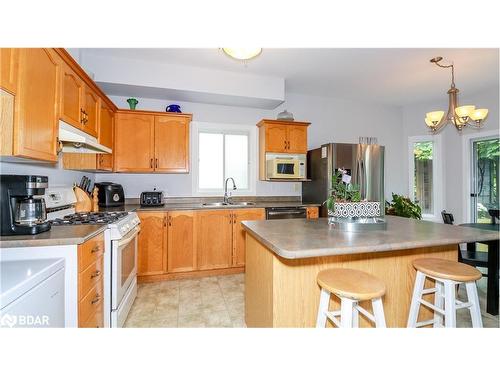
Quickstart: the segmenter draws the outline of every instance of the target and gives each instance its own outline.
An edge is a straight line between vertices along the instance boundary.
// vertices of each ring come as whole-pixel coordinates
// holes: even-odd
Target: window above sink
[[[237,190],[231,191],[232,195],[255,195],[257,153],[257,145],[256,128],[252,125],[234,125],[199,122],[192,122],[192,151],[193,155],[192,162],[192,188],[193,194],[202,196],[207,195],[216,196],[224,194],[224,182],[226,178],[233,177],[237,186]],[[249,206],[253,202],[244,202],[239,206]],[[215,203],[211,207],[218,207]]]

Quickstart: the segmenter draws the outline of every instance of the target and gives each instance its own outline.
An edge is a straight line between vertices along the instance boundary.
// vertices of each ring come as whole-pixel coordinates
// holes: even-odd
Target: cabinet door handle
[[[100,247],[98,245],[94,247],[91,251],[91,253],[95,253],[99,251],[100,251]]]
[[[92,305],[97,303],[99,302],[101,297],[100,296],[98,293],[93,300],[91,302]]]
[[[285,151],[287,148],[287,142],[285,139],[284,144]]]
[[[153,166],[153,158],[150,158],[150,167],[152,170]]]
[[[159,159],[155,158],[155,168],[158,168],[158,160]]]
[[[91,279],[93,279],[99,276],[100,276],[101,272],[98,270],[95,271],[95,272],[91,274]]]
[[[166,215],[163,219],[163,226],[166,227],[167,225],[167,219]]]
[[[169,216],[168,223],[169,226],[172,226],[172,216]]]
[[[290,141],[287,141],[287,145],[289,151],[290,148]]]

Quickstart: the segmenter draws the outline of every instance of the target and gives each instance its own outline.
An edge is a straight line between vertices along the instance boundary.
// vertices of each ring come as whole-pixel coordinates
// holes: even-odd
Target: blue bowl
[[[181,113],[181,110],[180,105],[175,104],[171,104],[166,107],[166,112],[172,112]]]

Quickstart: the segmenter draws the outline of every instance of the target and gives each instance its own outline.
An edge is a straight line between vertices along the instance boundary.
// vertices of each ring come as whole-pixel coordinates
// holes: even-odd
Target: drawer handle
[[[93,279],[101,275],[101,271],[97,270],[95,272],[91,274],[91,279]]]
[[[100,247],[99,246],[95,246],[91,251],[91,253],[95,253],[99,251],[100,251]]]
[[[101,298],[99,294],[97,294],[95,298],[91,301],[92,306],[93,305],[99,302]]]

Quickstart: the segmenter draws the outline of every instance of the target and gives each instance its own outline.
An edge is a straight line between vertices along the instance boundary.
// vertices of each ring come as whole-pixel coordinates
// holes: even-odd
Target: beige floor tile
[[[149,317],[147,317],[143,319],[136,318],[132,316],[132,318],[129,314],[129,316],[125,322],[124,327],[127,328],[149,328],[151,324],[152,319]]]
[[[246,324],[245,321],[244,316],[239,316],[234,318],[230,316],[231,318],[232,326],[235,328],[246,328]]]
[[[179,315],[178,322],[178,327],[181,328],[201,328],[205,327],[205,320],[203,314],[200,312],[198,312],[193,314]]]
[[[233,326],[232,322],[227,311],[225,310],[218,311],[214,311],[204,310],[203,313],[205,320],[205,326],[213,328],[224,328],[222,327],[228,328]]]
[[[172,306],[168,305],[158,305],[154,311],[151,315],[153,320],[164,319],[177,319],[179,310],[177,305]]]
[[[193,314],[198,313],[202,310],[203,306],[201,299],[202,298],[198,298],[193,300],[180,301],[179,304],[179,316],[182,315],[189,315]]]
[[[161,319],[163,318],[153,319],[151,322],[150,327],[153,328],[177,328],[178,326],[178,321],[177,317],[173,318],[167,318]]]
[[[195,288],[200,286],[200,279],[184,279],[178,281],[179,287],[182,291],[183,287],[184,289],[189,288]]]

